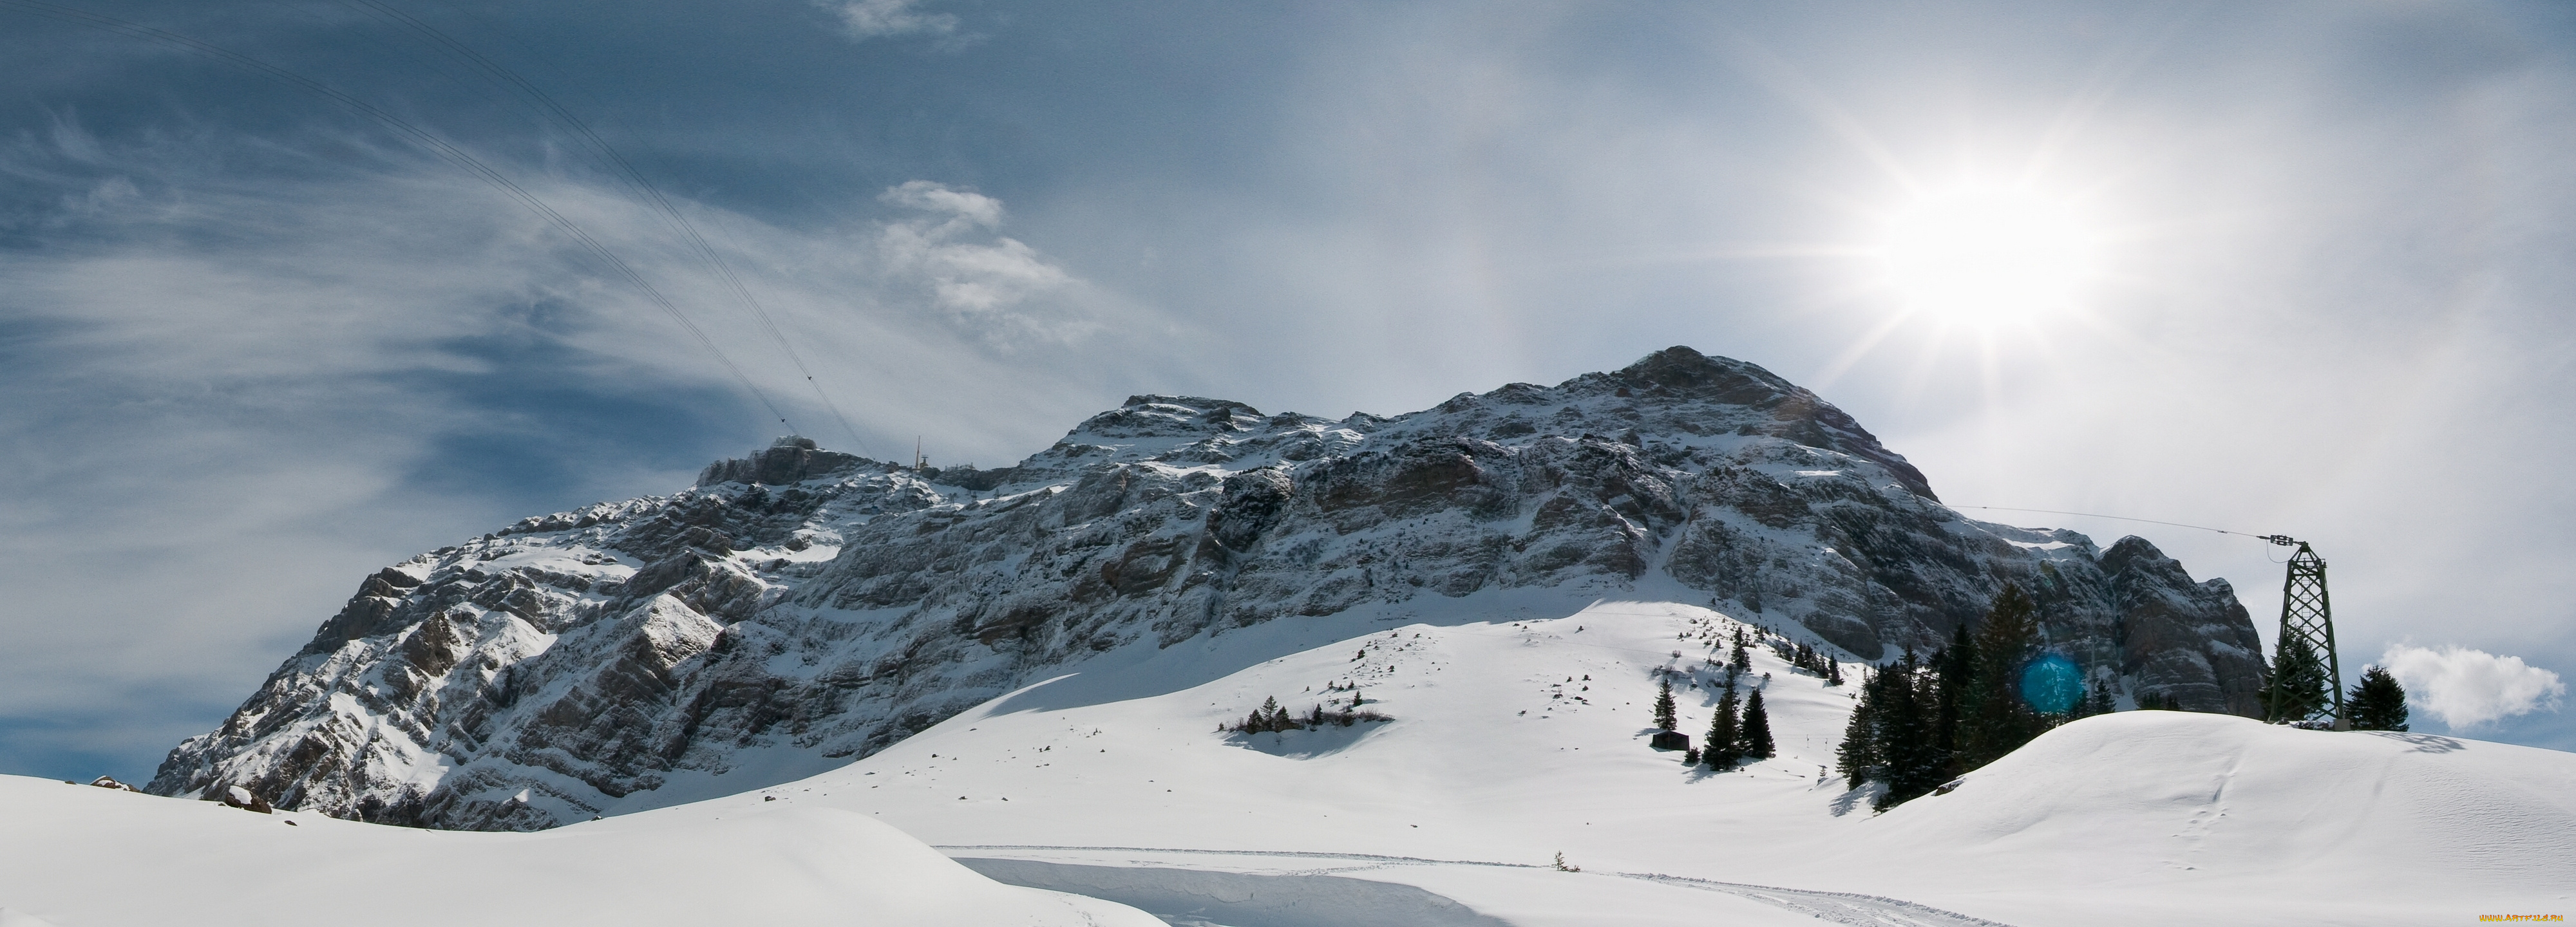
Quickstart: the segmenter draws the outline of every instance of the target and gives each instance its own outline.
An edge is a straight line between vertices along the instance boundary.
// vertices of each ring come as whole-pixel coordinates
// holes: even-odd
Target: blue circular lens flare
[[[2033,662],[2023,672],[2020,683],[2021,695],[2036,711],[2048,714],[2064,714],[2070,712],[2085,694],[2082,673],[2070,659],[2060,655],[2048,654]]]

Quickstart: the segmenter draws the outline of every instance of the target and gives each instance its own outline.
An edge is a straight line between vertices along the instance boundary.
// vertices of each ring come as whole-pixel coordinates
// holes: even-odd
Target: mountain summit
[[[1940,645],[2011,582],[2041,602],[2044,645],[2129,697],[2170,695],[2194,710],[2254,714],[2261,662],[2255,629],[2225,580],[2198,581],[2139,537],[2099,550],[2085,535],[1974,522],[1941,505],[1924,476],[1838,408],[1760,367],[1675,346],[1616,371],[1461,395],[1424,412],[1334,420],[1197,397],[1136,395],[1011,468],[916,470],[785,439],[746,458],[716,462],[681,492],[538,517],[380,570],[216,731],[184,741],[163,764],[149,790],[179,796],[238,786],[285,808],[426,827],[525,830],[752,789],[812,774],[874,752],[993,697],[1074,671],[1113,676],[1137,654],[1262,628],[1288,652],[1432,611],[1565,615],[1604,599],[1700,603],[1870,662]]]

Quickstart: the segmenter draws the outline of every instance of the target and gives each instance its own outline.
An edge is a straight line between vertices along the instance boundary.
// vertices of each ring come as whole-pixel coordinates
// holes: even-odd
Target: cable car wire
[[[602,163],[673,232],[687,240],[698,257],[711,268],[791,362],[819,399],[865,453],[864,441],[820,383],[769,312],[720,253],[654,183],[583,120],[526,77],[429,24],[380,0],[340,0],[343,5],[372,13],[394,23],[505,88],[521,94],[546,115],[570,131]]]
[[[2159,520],[2066,511],[1975,505],[1950,505],[1954,509],[1973,509],[2053,514],[2157,524],[2252,538],[2285,546],[2296,541],[2287,536],[2278,534],[2264,535]]]

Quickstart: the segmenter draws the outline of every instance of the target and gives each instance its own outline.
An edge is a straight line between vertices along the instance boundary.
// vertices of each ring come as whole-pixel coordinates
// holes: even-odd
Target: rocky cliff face
[[[746,459],[717,462],[685,491],[536,518],[381,570],[222,726],[173,750],[150,790],[176,796],[237,784],[283,807],[438,828],[527,829],[772,784],[870,753],[968,707],[1116,648],[1165,646],[1252,625],[1373,610],[1472,616],[1481,602],[1555,594],[1573,607],[1610,594],[1703,602],[1875,661],[1939,644],[2013,582],[2040,599],[2047,645],[2132,695],[2169,694],[2198,710],[2254,714],[2260,652],[2254,628],[2225,581],[2194,582],[2177,563],[2134,536],[2100,551],[2085,536],[1970,521],[1940,504],[1923,476],[1838,409],[1757,366],[1673,347],[1627,368],[1546,387],[1519,383],[1396,418],[1265,415],[1239,402],[1139,395],[1010,469],[917,472],[787,439]]]

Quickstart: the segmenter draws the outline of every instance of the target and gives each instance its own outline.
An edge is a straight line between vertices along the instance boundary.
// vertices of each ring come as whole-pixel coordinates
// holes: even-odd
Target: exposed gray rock
[[[1618,371],[1460,396],[1422,413],[1329,420],[1195,397],[1136,396],[1013,467],[916,472],[787,439],[746,459],[717,462],[687,491],[535,518],[380,571],[222,726],[173,750],[150,790],[188,796],[239,785],[291,809],[442,828],[527,829],[772,784],[870,753],[973,705],[1120,646],[1162,646],[1251,625],[1544,591],[1570,604],[1621,593],[1696,600],[1874,661],[1939,645],[2013,582],[2039,599],[2046,645],[2133,694],[2172,694],[2194,709],[2253,714],[2260,667],[2254,628],[2224,580],[2199,583],[2141,538],[2097,550],[2087,537],[1971,521],[1940,504],[1922,474],[1841,411],[1757,366],[1673,347]]]

